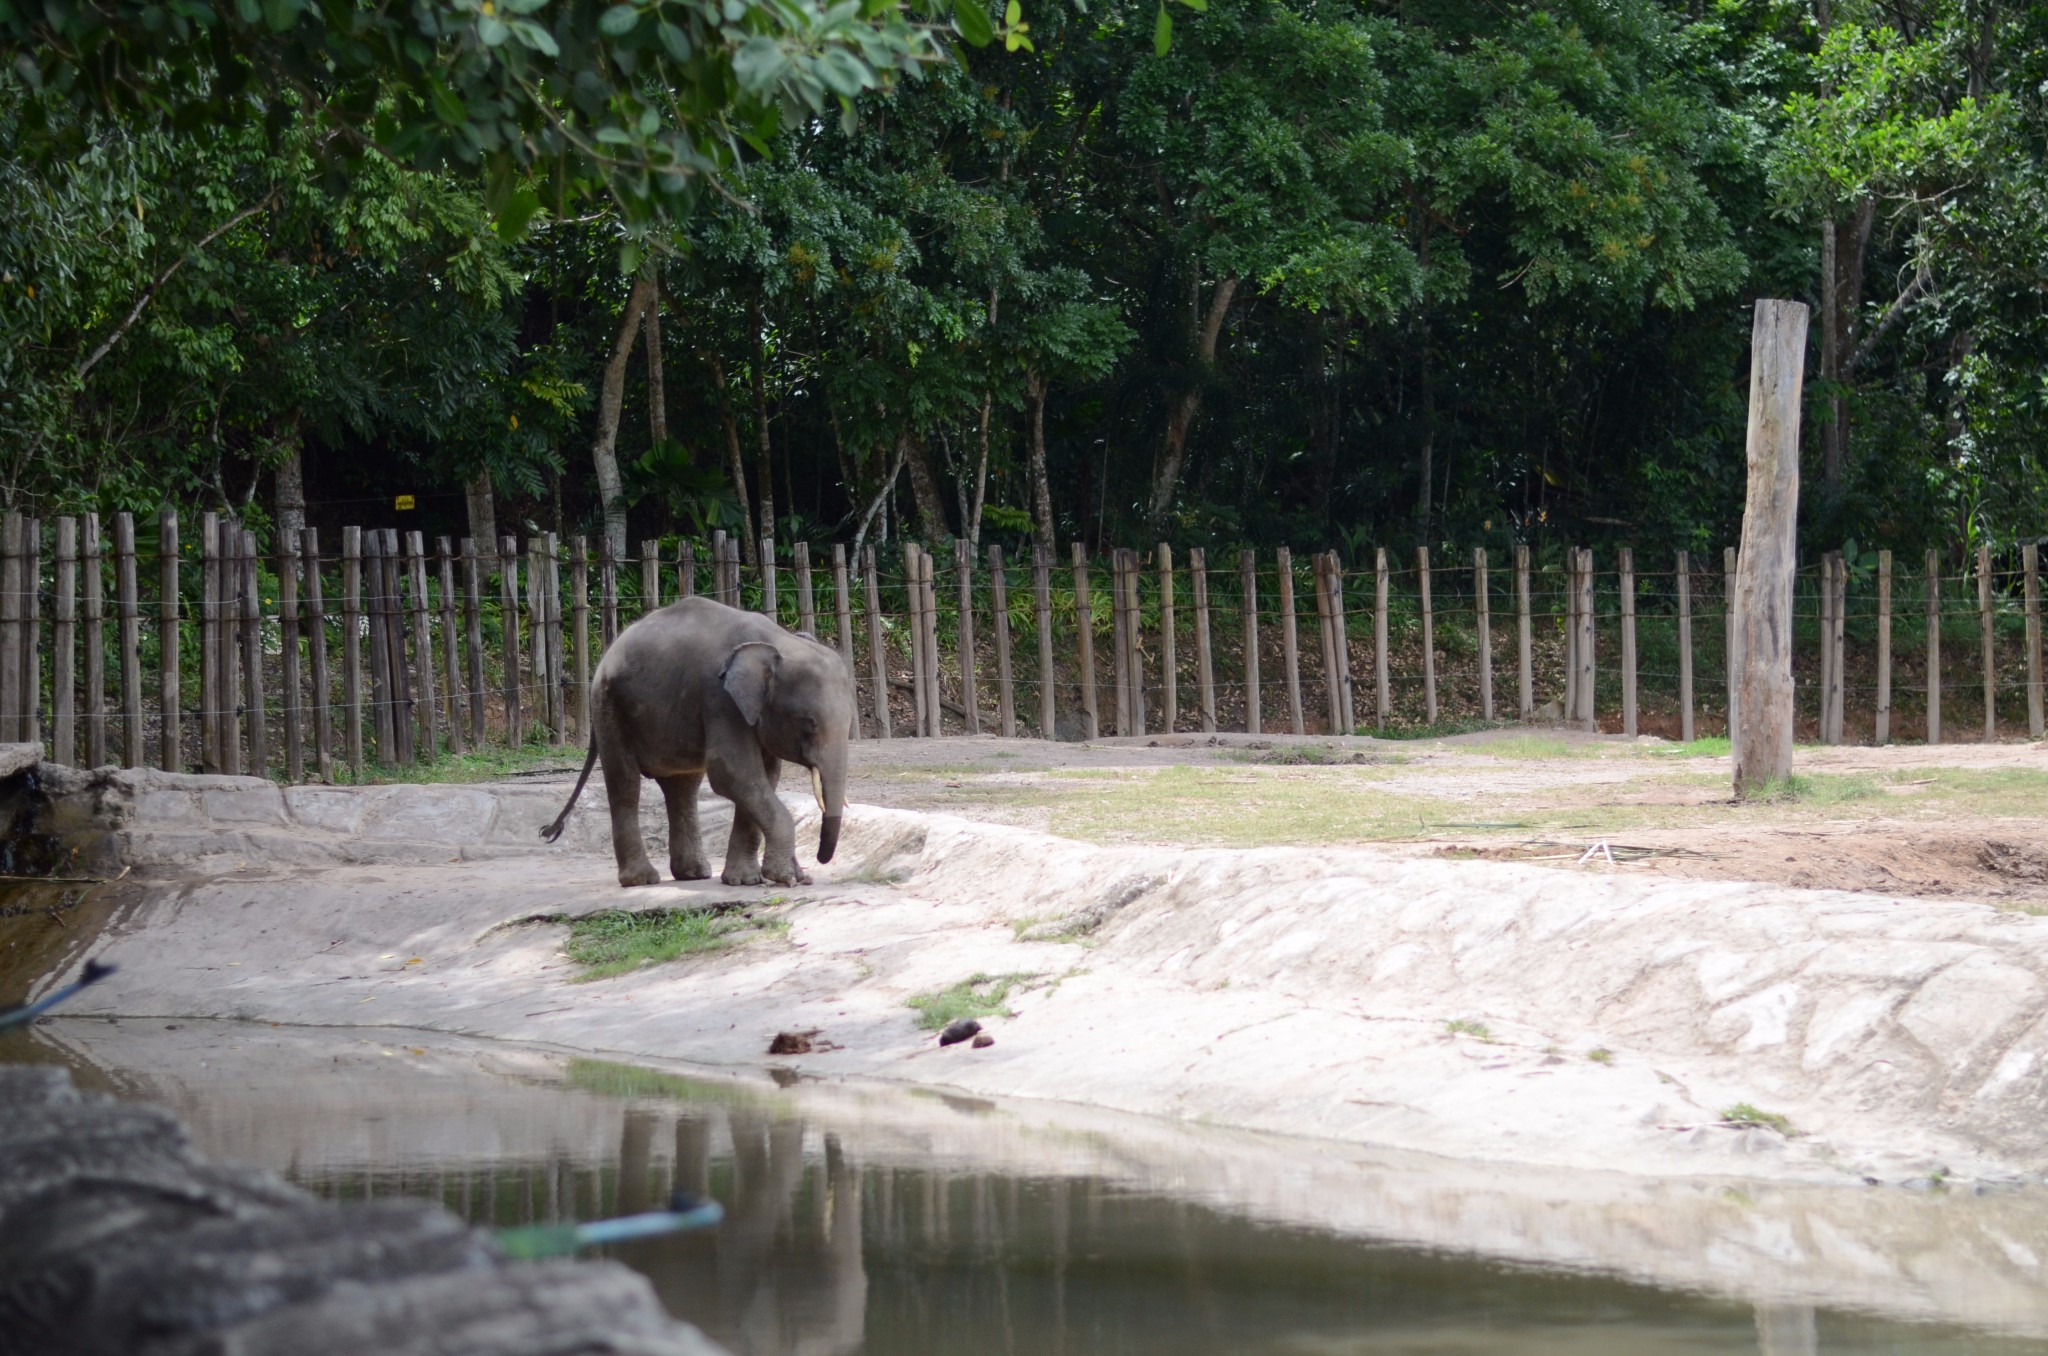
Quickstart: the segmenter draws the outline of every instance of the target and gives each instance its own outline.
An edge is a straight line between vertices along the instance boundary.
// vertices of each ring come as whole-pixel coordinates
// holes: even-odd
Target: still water
[[[0,1051],[0,1057],[62,1060],[88,1085],[167,1103],[188,1119],[203,1152],[270,1167],[324,1197],[429,1196],[482,1226],[594,1217],[645,1209],[679,1187],[717,1197],[728,1215],[715,1231],[618,1247],[611,1254],[647,1275],[670,1308],[742,1356],[1168,1356],[1250,1353],[1298,1356],[1790,1356],[1794,1353],[2048,1354],[2034,1250],[2048,1254],[2048,1212],[2027,1194],[1982,1204],[1840,1189],[1772,1194],[1732,1187],[1667,1191],[1339,1153],[1327,1146],[1194,1130],[890,1090],[686,1074],[391,1032],[329,1034],[135,1023],[58,1023]]]

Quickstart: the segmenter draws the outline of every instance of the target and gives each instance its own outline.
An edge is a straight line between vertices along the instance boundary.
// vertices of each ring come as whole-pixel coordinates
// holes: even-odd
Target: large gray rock
[[[192,1154],[180,1123],[163,1111],[79,1094],[58,1070],[0,1066],[0,1356],[343,1356],[583,1356],[722,1356],[697,1330],[668,1318],[644,1277],[610,1264],[507,1265],[486,1236],[431,1202],[391,1199],[342,1205],[320,1201],[270,1176],[205,1163]]]

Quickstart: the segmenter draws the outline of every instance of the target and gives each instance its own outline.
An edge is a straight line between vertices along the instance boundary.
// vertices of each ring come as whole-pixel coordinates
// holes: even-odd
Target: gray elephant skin
[[[540,836],[557,840],[596,762],[602,765],[620,885],[629,887],[658,881],[639,829],[640,779],[653,778],[667,801],[671,874],[680,881],[709,877],[696,808],[700,786],[707,777],[714,792],[732,802],[735,811],[721,880],[730,885],[809,883],[796,858],[794,819],[775,793],[784,761],[808,768],[822,815],[817,859],[829,863],[834,853],[843,815],[849,739],[855,712],[854,678],[844,657],[807,634],[793,634],[764,616],[695,596],[657,610],[628,626],[605,653],[591,681],[591,748],[567,806]]]

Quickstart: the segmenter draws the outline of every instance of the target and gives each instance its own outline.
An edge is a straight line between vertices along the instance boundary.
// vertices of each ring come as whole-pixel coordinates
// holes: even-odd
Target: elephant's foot
[[[679,881],[708,879],[712,873],[708,863],[702,856],[695,857],[670,858],[670,870],[673,878]]]
[[[735,864],[729,862],[722,873],[721,879],[724,884],[731,886],[749,886],[762,884],[765,878],[759,866],[751,862]]]
[[[776,862],[764,859],[761,873],[765,878],[778,884],[789,885],[807,885],[812,883],[812,877],[797,863],[793,855],[785,862]]]
[[[621,887],[628,888],[658,883],[660,876],[651,863],[644,859],[634,865],[622,865],[619,869],[618,876]]]

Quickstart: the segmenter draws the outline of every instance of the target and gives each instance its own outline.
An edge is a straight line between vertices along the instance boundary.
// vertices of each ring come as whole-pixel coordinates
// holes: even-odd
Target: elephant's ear
[[[771,643],[749,640],[738,646],[729,654],[721,674],[722,685],[749,725],[757,725],[767,702],[768,693],[781,660],[780,652]]]

